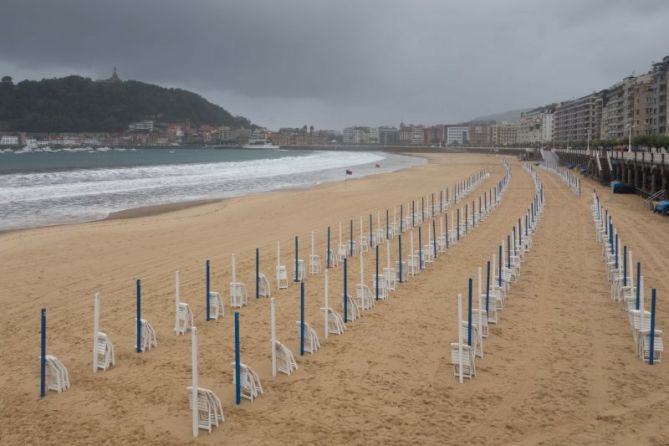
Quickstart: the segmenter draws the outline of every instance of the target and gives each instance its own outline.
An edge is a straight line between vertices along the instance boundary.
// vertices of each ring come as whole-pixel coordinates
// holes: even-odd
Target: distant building
[[[541,143],[548,143],[553,141],[554,121],[554,115],[551,111],[551,113],[545,113],[542,118],[543,122],[542,123],[542,136]]]
[[[548,142],[552,141],[553,123],[553,118],[554,106],[546,106],[537,108],[521,114],[521,118],[518,123],[517,136],[517,143],[522,144],[535,144]]]
[[[112,83],[118,83],[122,82],[117,73],[117,70],[114,66],[113,71],[113,72],[110,78],[105,79],[98,81],[97,82],[114,84]]]
[[[649,101],[652,105],[649,111],[650,117],[650,133],[657,134],[669,134],[669,113],[668,109],[669,87],[669,55],[663,58],[662,62],[654,63],[650,74],[652,77],[652,90],[649,91],[651,100]]]
[[[554,116],[554,125],[553,140],[560,143],[581,142],[591,139],[591,140],[600,139],[603,98],[603,92],[599,91],[578,99],[562,102],[556,108]]]
[[[389,127],[383,126],[378,128],[379,144],[386,145],[391,145],[399,143],[399,130],[394,127]]]
[[[19,145],[19,136],[8,136],[4,135],[6,136],[0,136],[0,145],[7,146],[15,146]]]
[[[518,133],[519,125],[518,123],[504,123],[495,124],[493,134],[493,144],[501,146],[508,146],[516,144],[518,142],[517,137]]]
[[[465,126],[448,126],[446,132],[446,144],[450,146],[451,145],[463,145],[468,143],[469,137],[469,127]]]
[[[154,121],[150,120],[143,120],[145,121],[140,121],[131,123],[128,127],[130,131],[141,131],[152,132],[154,129]]]
[[[468,141],[469,145],[476,146],[487,146],[491,144],[491,140],[490,136],[489,125],[480,123],[480,124],[469,125],[468,130]]]

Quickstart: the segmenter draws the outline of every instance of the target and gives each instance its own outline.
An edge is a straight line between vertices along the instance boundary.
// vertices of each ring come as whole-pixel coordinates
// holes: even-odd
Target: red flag
[[[353,175],[353,172],[352,171],[347,169],[346,171],[346,175]]]

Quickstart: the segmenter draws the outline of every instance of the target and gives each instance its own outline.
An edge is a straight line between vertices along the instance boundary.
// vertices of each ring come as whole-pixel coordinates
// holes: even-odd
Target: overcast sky
[[[76,74],[97,78],[109,77],[115,65],[122,79],[133,79],[192,90],[233,112],[267,127],[314,125],[318,128],[341,128],[352,125],[397,125],[401,122],[430,124],[456,122],[491,113],[534,106],[577,97],[608,86],[627,75],[648,71],[651,62],[669,54],[669,0],[298,0],[0,0],[0,75],[11,75],[15,81]]]

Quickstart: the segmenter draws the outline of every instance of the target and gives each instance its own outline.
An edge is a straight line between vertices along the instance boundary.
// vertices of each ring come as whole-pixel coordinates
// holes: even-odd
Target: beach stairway
[[[240,379],[241,397],[248,399],[252,402],[264,392],[258,375],[253,369],[244,363],[240,363]],[[236,384],[236,374],[235,372],[236,362],[232,362],[231,364],[233,368],[232,379],[233,386]]]
[[[277,370],[285,374],[289,375],[293,373],[297,369],[297,365],[292,352],[283,344],[278,340],[274,342],[274,346],[276,358]]]
[[[60,393],[70,388],[69,374],[62,362],[52,355],[45,355],[46,371],[46,388]]]
[[[224,421],[223,411],[220,399],[209,389],[198,387],[197,392],[198,424],[198,429],[207,430],[205,431],[211,432],[213,427],[217,426]],[[188,385],[187,389],[189,401],[189,406],[192,410],[193,404],[192,398],[193,392],[193,387]]]
[[[305,321],[304,324],[304,351],[313,354],[320,348],[320,344],[319,339],[315,330]],[[301,321],[296,321],[297,328],[298,332],[298,338],[301,334]]]
[[[114,346],[108,336],[102,332],[98,332],[96,337],[95,348],[96,361],[97,369],[106,370],[115,364]]]

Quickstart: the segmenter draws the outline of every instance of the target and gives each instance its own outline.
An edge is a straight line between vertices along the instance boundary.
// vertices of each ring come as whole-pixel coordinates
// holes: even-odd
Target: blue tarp
[[[632,193],[634,192],[634,188],[630,186],[624,185],[626,184],[620,181],[611,181],[610,183],[611,191],[614,193]]]
[[[575,166],[575,164],[571,163],[569,164],[568,164],[567,168],[569,169],[573,169]]]
[[[664,215],[667,215],[669,212],[669,201],[667,200],[662,200],[657,203],[654,209],[654,212]]]

